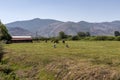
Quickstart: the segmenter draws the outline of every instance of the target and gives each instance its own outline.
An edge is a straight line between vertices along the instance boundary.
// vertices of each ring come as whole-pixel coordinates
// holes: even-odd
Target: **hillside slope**
[[[14,29],[17,30],[15,29],[19,30],[17,32],[22,33],[18,35],[24,35],[29,34],[26,32],[30,32],[31,35],[35,35],[36,33],[37,32],[39,36],[43,36],[48,37],[53,36],[57,36],[60,31],[64,31],[67,34],[72,35],[76,35],[78,31],[79,32],[89,32],[93,35],[114,35],[114,31],[120,31],[120,21],[107,22],[95,23],[91,23],[83,21],[77,22],[64,22],[56,20],[48,19],[43,19],[35,18],[35,19],[23,21],[18,21],[11,23],[6,24],[7,28],[8,28],[10,33],[12,33],[12,35],[17,35],[17,34],[14,30]],[[20,29],[25,29],[21,32],[21,30]]]

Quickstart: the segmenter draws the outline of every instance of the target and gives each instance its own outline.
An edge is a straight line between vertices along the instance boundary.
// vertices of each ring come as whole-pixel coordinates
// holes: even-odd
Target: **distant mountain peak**
[[[39,18],[33,18],[35,19],[31,19],[34,20],[42,20]]]
[[[85,21],[79,21],[81,22],[77,22],[80,23],[90,23]]]
[[[58,21],[60,20],[50,19],[43,19],[39,18],[35,18],[31,20],[34,21]],[[62,22],[62,21],[61,20],[61,22]]]
[[[10,33],[13,33],[10,35],[18,35],[18,33],[22,35],[31,34],[35,35],[36,32],[38,32],[38,35],[41,36],[46,36],[44,37],[53,36],[57,36],[60,31],[64,31],[66,34],[71,35],[76,35],[78,31],[79,32],[90,32],[92,36],[93,35],[114,35],[114,31],[120,31],[120,21],[118,20],[110,22],[102,22],[94,23],[83,21],[77,22],[67,21],[69,22],[64,22],[52,19],[47,19],[33,18],[35,19],[21,21],[11,22],[13,23],[6,24],[7,28],[9,28]]]
[[[116,21],[111,21],[114,22],[120,22],[120,20],[114,20]]]

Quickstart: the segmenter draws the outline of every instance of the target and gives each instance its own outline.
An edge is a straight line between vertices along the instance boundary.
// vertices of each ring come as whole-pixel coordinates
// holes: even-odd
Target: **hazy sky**
[[[64,21],[74,21],[76,22],[84,20],[85,21],[94,22],[111,21],[116,20],[120,20],[120,0],[0,0],[0,18],[3,23],[7,23],[20,20],[26,20],[35,18],[48,19],[54,19]]]

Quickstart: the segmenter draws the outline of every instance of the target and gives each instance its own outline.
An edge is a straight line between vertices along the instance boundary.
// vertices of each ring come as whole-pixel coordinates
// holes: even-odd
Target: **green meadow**
[[[56,44],[56,48],[53,47],[54,44],[49,41],[46,43],[43,41],[39,41],[41,42],[27,43],[21,43],[5,44],[3,45],[4,49],[4,53],[5,53],[2,60],[0,64],[0,80],[120,80],[120,42],[118,41],[69,41],[65,42],[69,45],[69,48],[67,48],[60,40],[60,43]]]

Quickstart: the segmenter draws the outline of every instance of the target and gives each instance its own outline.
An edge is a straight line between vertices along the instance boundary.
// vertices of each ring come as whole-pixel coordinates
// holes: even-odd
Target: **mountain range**
[[[95,36],[98,35],[103,35],[110,36],[114,35],[114,31],[120,31],[120,21],[105,22],[95,23],[88,22],[84,21],[76,22],[69,22],[71,21],[66,22],[50,19],[44,19],[37,18],[30,20],[18,21],[6,24],[6,26],[8,30],[11,35],[22,36],[28,35],[35,36],[41,36],[48,37],[57,36],[60,31],[62,31],[69,35],[76,35],[78,31],[79,32],[90,32],[90,34]]]

